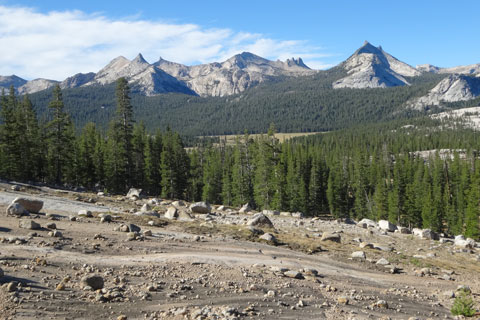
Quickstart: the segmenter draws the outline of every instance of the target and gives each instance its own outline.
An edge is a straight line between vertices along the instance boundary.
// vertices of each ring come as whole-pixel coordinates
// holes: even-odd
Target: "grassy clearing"
[[[298,133],[276,133],[275,136],[280,142],[283,142],[290,139],[297,137],[313,135],[321,132],[300,132]],[[216,137],[220,138],[220,139],[223,143],[224,141],[226,145],[234,145],[236,142],[237,137],[241,139],[243,139],[244,135],[220,135],[216,136],[209,136],[209,138]],[[263,134],[250,134],[249,137],[255,139],[261,136]]]

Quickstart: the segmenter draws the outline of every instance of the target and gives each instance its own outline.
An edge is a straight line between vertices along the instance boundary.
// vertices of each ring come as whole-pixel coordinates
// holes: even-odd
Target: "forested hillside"
[[[269,133],[252,139],[248,134],[238,138],[234,146],[200,145],[187,151],[179,134],[167,128],[150,135],[141,121],[134,122],[133,105],[125,79],[120,79],[115,90],[116,108],[106,134],[102,134],[92,122],[76,130],[82,132],[77,136],[64,104],[62,93],[57,86],[49,105],[49,122],[38,121],[28,96],[18,99],[12,91],[1,99],[0,159],[0,177],[24,181],[28,180],[122,193],[132,186],[141,188],[151,195],[195,201],[206,200],[212,203],[239,206],[247,203],[258,209],[300,211],[308,215],[331,214],[336,217],[387,219],[397,224],[413,227],[422,227],[452,234],[462,233],[473,238],[479,238],[480,187],[480,141],[475,131],[463,129],[435,129],[437,122],[427,119],[414,120],[406,126],[401,122],[363,126],[358,125],[348,129],[296,139],[281,144],[273,135],[276,126],[270,124]],[[433,150],[428,157],[423,157],[416,151]],[[440,154],[439,149],[452,150]]]
[[[143,121],[148,132],[154,133],[157,128],[164,129],[168,126],[184,135],[208,135],[242,133],[246,130],[251,133],[261,133],[267,131],[269,123],[275,122],[278,132],[312,132],[339,129],[359,124],[368,124],[416,115],[420,113],[403,108],[405,102],[413,97],[424,95],[446,75],[427,74],[409,79],[412,85],[403,87],[368,89],[332,89],[331,82],[344,76],[344,72],[336,67],[312,76],[278,79],[274,82],[264,83],[241,94],[225,97],[215,97],[205,98],[179,94],[165,94],[152,97],[132,95],[132,103],[137,121]],[[81,128],[88,122],[94,122],[100,130],[105,131],[109,120],[113,117],[115,106],[114,85],[85,87],[64,90],[63,95],[66,108],[77,128]],[[47,106],[52,97],[52,91],[48,90],[34,94],[30,97],[40,118],[44,117]]]

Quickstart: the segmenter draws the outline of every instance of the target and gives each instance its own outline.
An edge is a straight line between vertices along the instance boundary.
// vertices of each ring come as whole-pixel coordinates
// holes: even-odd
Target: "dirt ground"
[[[14,193],[8,184],[2,184],[0,194],[0,267],[5,274],[0,279],[0,318],[5,319],[445,319],[452,318],[449,310],[453,302],[452,296],[459,285],[469,285],[479,307],[480,272],[479,249],[461,250],[448,243],[419,239],[411,235],[387,233],[338,222],[279,216],[270,217],[275,229],[264,229],[277,237],[277,243],[262,241],[244,223],[252,216],[216,210],[211,215],[197,215],[193,221],[178,221],[126,213],[137,210],[149,199],[134,201],[117,197],[100,197],[96,195],[26,187]],[[19,218],[5,215],[5,209],[16,196],[42,199],[45,203],[41,213],[24,217],[40,224],[41,230],[19,229]],[[96,291],[86,285],[82,277],[100,275],[104,281],[103,288]],[[116,231],[121,225],[133,223],[142,229],[138,234]],[[319,240],[324,232],[333,232],[341,236],[340,243]],[[90,209],[95,215],[89,218],[75,216],[79,209]],[[354,251],[364,251],[367,259],[355,260],[350,257]],[[114,221],[101,223],[99,213],[110,213]],[[49,223],[54,223],[61,236],[50,236]],[[165,203],[154,208],[162,214],[169,205]],[[387,267],[376,263],[381,257],[389,261]],[[367,242],[380,249],[358,246]]]

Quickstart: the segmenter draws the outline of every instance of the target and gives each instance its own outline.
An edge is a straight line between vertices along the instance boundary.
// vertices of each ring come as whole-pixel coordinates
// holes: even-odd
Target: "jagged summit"
[[[146,61],[141,53],[137,53],[139,54],[132,60],[132,63],[144,64],[148,64],[148,62]]]
[[[366,40],[363,45],[358,49],[345,61],[339,66],[347,71],[348,76],[337,81],[332,84],[333,88],[382,88],[387,87],[409,85],[408,81],[403,77],[410,77],[417,76],[421,74],[418,70],[405,63],[400,61],[383,50],[381,46],[375,47]]]
[[[314,73],[315,72],[306,66],[300,58],[298,60],[292,59],[285,62],[279,61],[271,61],[249,52],[243,52],[233,56],[225,61],[191,66],[187,66],[160,58],[154,65],[160,68],[172,76],[185,82],[187,86],[201,96],[224,96],[242,92],[248,88],[277,76],[296,76]]]
[[[290,59],[288,59],[284,62],[290,67],[291,67],[295,66],[307,69],[311,70],[310,69],[303,61],[300,57],[297,59],[293,57]]]

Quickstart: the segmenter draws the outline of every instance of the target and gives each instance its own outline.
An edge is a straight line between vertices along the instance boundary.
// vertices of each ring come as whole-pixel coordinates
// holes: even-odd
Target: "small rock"
[[[379,265],[388,265],[391,263],[387,260],[388,259],[382,258],[378,260],[377,260],[376,264]]]
[[[144,230],[143,233],[144,236],[152,236],[152,231],[150,230]]]
[[[144,212],[148,212],[152,210],[150,205],[147,203],[145,203],[141,208],[141,210],[139,211]]]
[[[375,307],[379,308],[383,308],[388,309],[388,303],[384,300],[379,300],[375,303]]]
[[[132,188],[130,188],[126,196],[128,199],[135,200],[140,199],[142,194],[142,189]]]
[[[364,251],[355,251],[357,252],[353,252],[351,256],[352,256],[353,259],[357,259],[364,260],[366,259],[366,255]]]
[[[394,232],[397,228],[394,224],[391,223],[387,220],[380,220],[378,223],[380,229],[390,232]]]
[[[239,209],[239,213],[247,213],[251,211],[252,211],[252,209],[248,203],[244,205]]]
[[[81,280],[83,285],[91,287],[94,290],[102,289],[104,286],[104,278],[98,275],[94,275],[92,276],[84,276]]]
[[[54,231],[51,231],[47,234],[51,237],[62,237],[62,233],[61,232],[57,230],[52,230]]]
[[[47,225],[46,223],[46,228],[49,229],[56,229],[56,224],[54,223],[48,223]]]
[[[304,279],[304,275],[303,277],[302,273],[295,271],[291,270],[283,273],[284,275],[285,276],[289,278],[300,279]]]
[[[20,220],[19,221],[19,227],[24,229],[37,230],[41,229],[41,228],[40,224],[37,223],[32,220],[28,219],[22,219]]]
[[[168,208],[164,215],[165,218],[172,220],[176,219],[178,216],[178,211],[176,207],[172,206]]]
[[[259,239],[264,240],[268,242],[276,242],[276,239],[274,235],[273,237],[273,235],[269,233],[266,233],[262,235],[259,238]]]
[[[337,303],[340,304],[348,305],[347,304],[349,303],[349,299],[345,296],[339,296],[337,299]]]
[[[273,228],[273,224],[269,218],[262,213],[256,213],[252,218],[247,221],[247,226],[253,226],[262,227]]]
[[[81,217],[89,217],[87,218],[93,217],[93,215],[91,211],[89,210],[83,209],[78,211],[77,215]]]
[[[323,241],[331,241],[339,243],[341,242],[341,238],[340,234],[334,233],[324,232],[320,240]]]
[[[192,204],[191,204],[189,208],[190,208],[191,212],[196,213],[203,214],[207,214],[211,212],[211,205],[206,202],[197,202]]]

